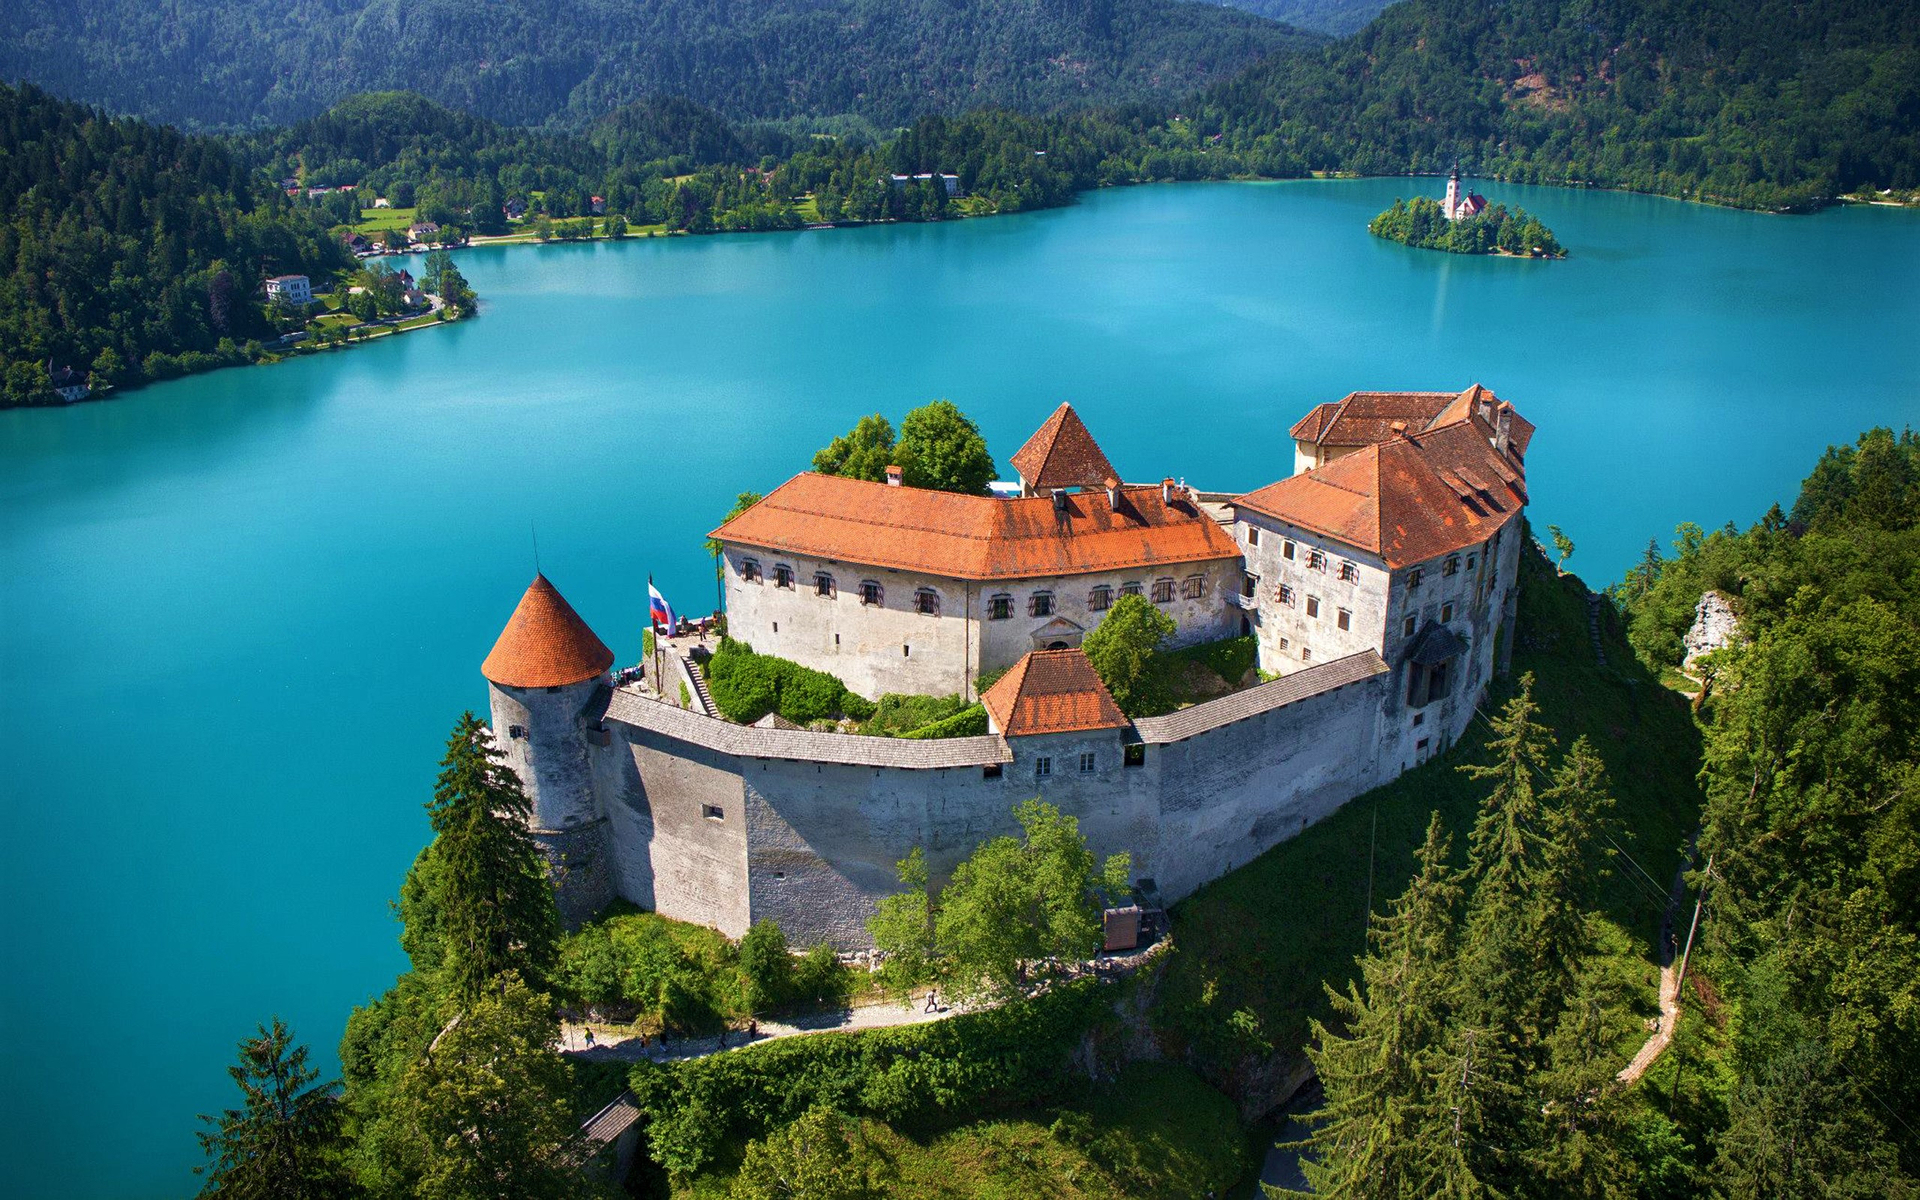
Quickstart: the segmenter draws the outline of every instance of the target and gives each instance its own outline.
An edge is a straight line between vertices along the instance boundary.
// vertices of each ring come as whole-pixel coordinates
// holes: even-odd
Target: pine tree
[[[1445,1099],[1452,1065],[1440,1053],[1449,1018],[1453,981],[1454,921],[1461,890],[1457,874],[1448,864],[1450,843],[1437,812],[1432,815],[1414,878],[1386,915],[1371,918],[1370,951],[1359,960],[1360,982],[1343,993],[1327,988],[1330,1003],[1345,1032],[1339,1035],[1317,1020],[1311,1023],[1314,1045],[1307,1051],[1327,1096],[1301,1162],[1314,1196],[1376,1200],[1476,1193],[1465,1159],[1453,1150],[1453,1120]]]
[[[510,969],[518,969],[536,986],[543,982],[556,954],[560,928],[554,893],[540,848],[529,833],[530,804],[516,776],[504,764],[479,721],[468,711],[456,724],[429,809],[436,839],[429,851],[434,859],[430,876],[446,981],[453,992],[468,997],[478,995],[492,978]]]
[[[1535,775],[1545,773],[1552,742],[1552,731],[1536,720],[1540,709],[1532,696],[1534,680],[1530,672],[1522,676],[1519,691],[1490,722],[1495,735],[1486,743],[1494,761],[1487,765],[1470,764],[1458,768],[1473,780],[1492,780],[1493,788],[1483,805],[1469,839],[1469,872],[1474,880],[1476,902],[1503,903],[1522,894],[1540,859],[1540,808],[1534,786]]]
[[[257,1036],[239,1042],[240,1061],[227,1069],[245,1096],[245,1108],[227,1110],[219,1117],[202,1115],[200,1119],[215,1128],[197,1135],[203,1150],[214,1162],[194,1170],[208,1177],[201,1195],[242,1200],[322,1200],[349,1194],[340,1155],[343,1145],[341,1110],[334,1083],[315,1085],[319,1073],[308,1067],[308,1047],[293,1045],[290,1032],[277,1016],[270,1029],[261,1025]]]

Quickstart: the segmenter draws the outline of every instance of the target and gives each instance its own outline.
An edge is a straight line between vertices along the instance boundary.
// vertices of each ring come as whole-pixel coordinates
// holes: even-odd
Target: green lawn
[[[370,208],[362,210],[360,219],[353,227],[356,233],[367,234],[382,230],[405,230],[416,220],[417,207],[397,208]]]
[[[1405,887],[1431,811],[1440,810],[1452,835],[1456,860],[1464,862],[1466,837],[1484,790],[1454,768],[1479,758],[1487,728],[1476,721],[1473,734],[1450,752],[1347,804],[1341,811],[1178,904],[1172,914],[1176,948],[1155,1014],[1168,1030],[1203,1039],[1241,1007],[1259,1016],[1262,1035],[1282,1052],[1305,1045],[1308,1018],[1325,1014],[1322,979],[1344,988],[1363,943],[1369,894],[1377,911]],[[1513,675],[1532,670],[1545,723],[1557,731],[1562,747],[1585,732],[1607,764],[1616,798],[1617,842],[1647,874],[1618,859],[1603,886],[1602,907],[1616,926],[1607,939],[1623,976],[1651,979],[1650,955],[1668,888],[1699,810],[1696,772],[1700,741],[1686,702],[1641,667],[1611,621],[1602,629],[1610,666],[1598,666],[1588,635],[1584,586],[1575,576],[1557,578],[1545,560],[1529,548],[1523,562]],[[1494,708],[1512,680],[1496,687]],[[1369,854],[1377,817],[1377,846]]]
[[[1061,1108],[969,1124],[917,1141],[873,1120],[863,1126],[880,1155],[886,1195],[917,1200],[1182,1200],[1225,1192],[1255,1167],[1257,1149],[1243,1130],[1231,1102],[1188,1069],[1175,1064],[1142,1062],[1126,1066],[1112,1082],[1089,1085],[1085,1093]],[[732,1183],[730,1172],[713,1172],[674,1187],[673,1200],[726,1200]]]

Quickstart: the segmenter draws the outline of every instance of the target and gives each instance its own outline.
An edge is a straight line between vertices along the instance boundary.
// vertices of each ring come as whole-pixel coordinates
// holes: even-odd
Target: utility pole
[[[1710,853],[1703,875],[1681,963],[1675,980],[1675,1012],[1672,1020],[1677,1025],[1680,1008],[1683,1002],[1683,986],[1690,959],[1691,950],[1703,907],[1705,893],[1712,876],[1714,855]],[[1670,1117],[1677,1102],[1677,1095],[1684,1066],[1684,1057],[1676,1055],[1675,1076],[1670,1095],[1668,1112]]]

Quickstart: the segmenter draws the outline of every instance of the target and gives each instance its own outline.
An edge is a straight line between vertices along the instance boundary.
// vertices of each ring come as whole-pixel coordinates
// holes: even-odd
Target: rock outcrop
[[[1695,620],[1683,638],[1685,653],[1682,666],[1689,674],[1693,673],[1698,659],[1731,643],[1737,635],[1738,619],[1727,596],[1717,591],[1707,591],[1701,598],[1696,608]]]

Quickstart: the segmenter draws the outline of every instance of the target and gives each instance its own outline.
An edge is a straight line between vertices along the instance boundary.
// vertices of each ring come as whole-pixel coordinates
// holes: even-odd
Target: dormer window
[[[828,598],[833,598],[836,593],[834,577],[830,573],[820,572],[815,575],[816,594],[821,597]]]
[[[762,568],[756,559],[743,559],[740,565],[740,575],[745,582],[758,583],[762,581]]]
[[[990,597],[988,605],[988,615],[990,620],[1005,620],[1011,617],[1013,610],[1013,597],[1009,594],[1002,593]]]
[[[1102,584],[1092,588],[1089,594],[1088,607],[1090,611],[1099,612],[1111,607],[1113,595],[1113,590],[1111,586]]]
[[[777,564],[774,568],[773,576],[775,587],[791,589],[794,585],[794,572],[790,566],[783,564]]]

